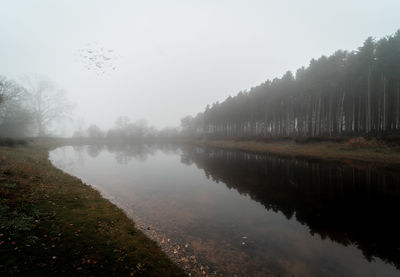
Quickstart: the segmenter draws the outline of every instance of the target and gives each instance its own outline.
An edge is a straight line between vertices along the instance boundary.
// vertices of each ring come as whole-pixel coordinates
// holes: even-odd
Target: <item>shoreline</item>
[[[91,186],[101,193],[102,197],[106,199],[124,211],[125,214],[135,223],[135,227],[147,236],[148,238],[157,243],[162,250],[170,259],[190,276],[219,276],[216,272],[211,270],[206,261],[201,261],[195,254],[194,250],[190,244],[190,242],[179,241],[169,236],[154,225],[144,220],[133,212],[134,211],[120,201],[105,191],[94,187],[95,186],[89,185]]]
[[[11,274],[38,273],[42,274],[71,273],[87,275],[110,275],[108,274],[143,276],[185,276],[185,272],[194,276],[206,274],[215,275],[211,268],[197,260],[189,244],[172,240],[153,226],[143,221],[120,203],[113,201],[94,187],[83,183],[79,178],[72,176],[53,166],[48,158],[49,150],[70,144],[58,141],[37,141],[26,146],[11,147],[0,147],[0,193],[2,197],[0,204],[1,225],[0,230],[0,255],[2,259],[0,266],[0,273]],[[271,154],[291,158],[300,158],[349,163],[353,166],[370,166],[400,168],[400,151],[393,146],[347,149],[339,142],[315,142],[304,144],[297,144],[290,140],[269,142],[249,141],[203,141],[186,141],[185,143],[203,146]]]
[[[167,255],[156,242],[150,239],[123,210],[104,197],[91,186],[85,184],[78,178],[72,176],[53,166],[48,158],[49,150],[64,144],[60,143],[34,142],[27,146],[9,147],[0,147],[0,215],[1,219],[0,234],[0,273],[6,275],[20,274],[45,275],[60,274],[106,276],[113,275],[136,276],[188,276]]]
[[[201,146],[246,151],[256,153],[277,155],[289,158],[298,158],[321,161],[339,162],[358,167],[359,166],[363,167],[368,166],[381,168],[382,167],[396,169],[400,169],[400,148],[391,146],[363,147],[346,148],[342,143],[334,142],[313,142],[301,144],[288,140],[283,141],[263,142],[251,140],[242,141],[226,140],[197,140],[189,143]]]

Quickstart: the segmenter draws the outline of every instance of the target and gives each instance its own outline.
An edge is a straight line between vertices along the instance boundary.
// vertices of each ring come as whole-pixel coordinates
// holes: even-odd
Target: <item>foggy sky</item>
[[[277,1],[191,0],[171,1],[113,1],[87,0],[83,1],[39,0],[0,0],[0,74],[18,80],[24,74],[38,73],[50,78],[61,88],[66,90],[71,101],[77,104],[73,118],[84,117],[87,126],[93,122],[103,128],[110,128],[118,115],[128,116],[133,120],[144,119],[159,128],[166,126],[177,126],[183,116],[203,111],[206,105],[216,101],[222,101],[228,97],[274,77],[279,77],[287,71],[308,65],[310,59],[332,54],[337,49],[354,50],[369,36],[377,38],[394,33],[400,26],[400,0],[354,0],[306,1],[293,0]],[[118,57],[115,62],[116,70],[99,76],[84,67],[78,56],[79,49],[95,42],[108,49],[113,49]]]

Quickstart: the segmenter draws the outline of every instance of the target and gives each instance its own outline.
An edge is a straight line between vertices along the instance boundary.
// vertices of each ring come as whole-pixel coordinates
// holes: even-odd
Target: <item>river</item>
[[[400,208],[400,173],[368,166],[351,166],[340,163],[313,161],[240,151],[184,145],[160,144],[115,144],[111,145],[66,146],[50,151],[50,160],[57,167],[91,185],[126,212],[146,234],[158,242],[171,258],[193,275],[204,274],[224,276],[400,276],[400,227],[398,223]]]

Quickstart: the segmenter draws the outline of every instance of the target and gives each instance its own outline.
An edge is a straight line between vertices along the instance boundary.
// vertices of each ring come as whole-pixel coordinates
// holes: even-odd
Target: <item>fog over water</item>
[[[69,99],[77,105],[73,119],[83,117],[87,126],[93,123],[105,129],[110,128],[118,115],[125,115],[133,120],[144,119],[156,127],[177,126],[181,117],[203,110],[207,104],[218,101],[272,78],[281,76],[284,72],[308,65],[311,58],[332,54],[337,49],[355,50],[369,36],[380,38],[396,31],[400,25],[400,2],[396,0],[370,1],[288,1],[107,1],[20,1],[2,0],[0,11],[1,50],[0,55],[0,74],[19,80],[25,73],[45,75],[67,91]],[[88,70],[81,52],[88,47],[99,51],[112,50],[112,65],[99,74],[93,69]],[[75,123],[58,131],[70,135]]]

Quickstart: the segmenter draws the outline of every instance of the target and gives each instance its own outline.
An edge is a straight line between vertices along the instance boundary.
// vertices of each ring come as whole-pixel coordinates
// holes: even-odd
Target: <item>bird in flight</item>
[[[88,44],[83,48],[78,50],[78,57],[80,61],[86,69],[91,71],[98,75],[104,75],[108,73],[112,70],[116,69],[115,61],[117,57],[113,49],[107,49],[100,46],[97,42],[92,44]]]

